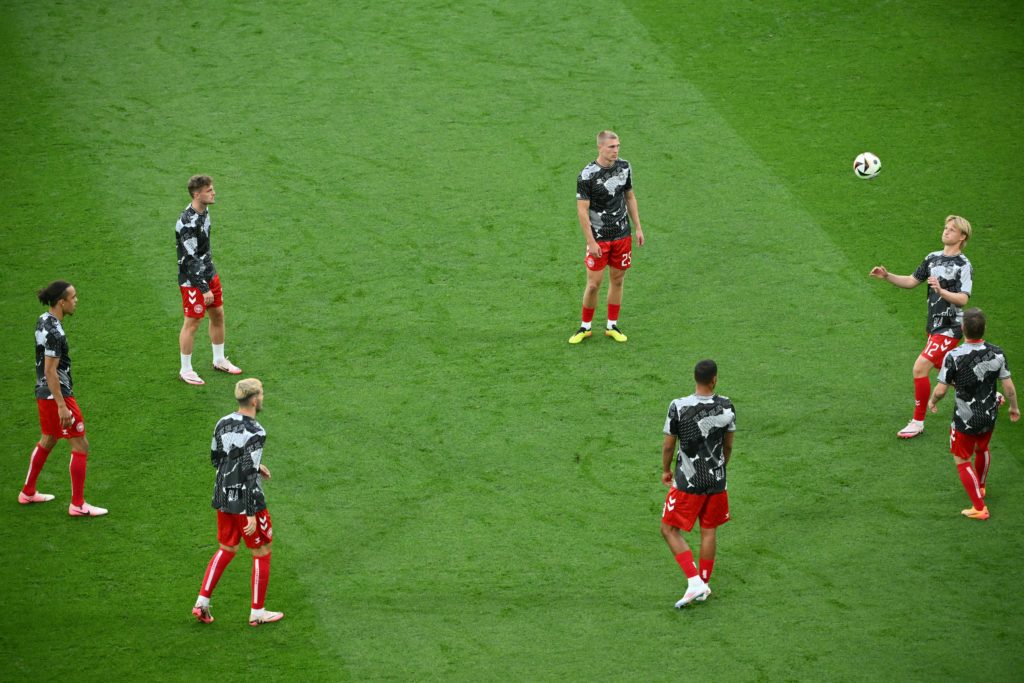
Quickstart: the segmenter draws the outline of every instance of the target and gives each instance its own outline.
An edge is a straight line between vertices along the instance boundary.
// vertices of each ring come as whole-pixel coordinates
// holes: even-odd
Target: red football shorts
[[[64,438],[68,439],[82,437],[86,435],[83,417],[75,399],[71,397],[65,397],[65,403],[73,416],[73,421],[71,427],[63,428],[60,423],[59,415],[56,401],[52,399],[37,399],[37,403],[42,434],[54,437],[59,439]]]
[[[958,431],[951,427],[950,440],[950,452],[955,456],[959,458],[968,460],[972,458],[975,453],[983,453],[988,450],[990,439],[992,435],[991,431],[981,434],[966,434]]]
[[[217,510],[218,543],[228,546],[238,545],[240,539],[244,539],[246,546],[252,549],[258,548],[271,542],[273,533],[269,510],[265,509],[256,514],[257,527],[252,535],[245,535],[243,530],[247,523],[247,517],[243,514],[232,514]]]
[[[663,508],[662,522],[674,527],[689,531],[693,528],[695,522],[699,519],[701,528],[714,528],[730,520],[727,491],[708,495],[702,494],[692,494],[679,491],[672,486],[667,496]]]
[[[594,257],[587,251],[585,259],[586,268],[593,271],[602,271],[607,265],[623,271],[629,269],[631,264],[631,257],[632,237],[628,236],[621,239],[608,242],[598,242],[602,252],[599,258]]]
[[[185,317],[203,319],[207,307],[204,302],[203,293],[197,287],[180,287],[184,312]],[[210,283],[210,290],[213,294],[213,302],[209,307],[219,307],[223,305],[221,281],[220,283],[219,274],[214,276]]]
[[[936,369],[941,369],[944,358],[948,352],[957,347],[959,340],[944,335],[934,334],[929,336],[925,348],[920,354],[930,361]]]

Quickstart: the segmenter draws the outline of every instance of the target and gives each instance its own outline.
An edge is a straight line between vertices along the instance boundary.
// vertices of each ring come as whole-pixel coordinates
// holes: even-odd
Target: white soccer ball
[[[867,179],[871,179],[878,175],[881,169],[881,161],[877,156],[869,152],[864,152],[857,156],[853,163],[853,170],[855,175],[860,178]]]

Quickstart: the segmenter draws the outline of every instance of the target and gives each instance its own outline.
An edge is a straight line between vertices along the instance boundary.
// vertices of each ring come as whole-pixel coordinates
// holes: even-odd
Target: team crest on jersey
[[[84,422],[78,422],[76,426],[76,430],[80,433],[84,432]]]
[[[202,304],[196,304],[193,308],[194,312],[197,314],[202,313],[204,309]]]

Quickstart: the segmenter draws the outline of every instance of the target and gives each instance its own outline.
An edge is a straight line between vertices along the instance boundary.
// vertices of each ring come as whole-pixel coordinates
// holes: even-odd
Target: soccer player
[[[192,366],[192,355],[195,334],[203,317],[209,313],[209,333],[213,350],[213,369],[236,375],[243,372],[228,360],[224,353],[225,331],[221,282],[212,260],[210,238],[211,222],[208,207],[215,203],[215,192],[212,177],[204,175],[197,175],[189,178],[188,189],[193,201],[181,213],[176,225],[177,258],[179,271],[178,276],[184,311],[184,321],[179,337],[181,361],[180,379],[189,384],[202,386],[204,382]]]
[[[242,538],[253,554],[251,607],[249,623],[253,627],[283,619],[284,613],[264,610],[264,603],[270,572],[272,526],[260,480],[272,478],[262,461],[266,432],[255,417],[263,408],[264,396],[262,382],[252,377],[237,382],[234,393],[239,409],[220,419],[215,428],[211,448],[211,462],[217,471],[212,506],[216,509],[219,547],[208,564],[192,614],[201,622],[210,623],[214,620],[210,611],[210,598],[224,570],[234,558]]]
[[[713,360],[707,359],[697,363],[694,370],[696,386],[694,394],[671,401],[664,429],[665,436],[662,448],[662,483],[670,488],[663,507],[661,532],[689,583],[684,596],[674,604],[679,609],[695,600],[704,602],[712,593],[708,584],[714,565],[717,545],[716,528],[729,520],[729,507],[726,486],[726,468],[732,452],[735,428],[735,410],[729,398],[716,394],[717,366]],[[699,568],[695,565],[693,554],[679,530],[690,531],[698,519],[700,524],[701,538]],[[672,467],[673,455],[676,460],[674,473]]]
[[[37,492],[36,486],[38,478],[51,451],[59,439],[68,439],[71,449],[70,473],[72,494],[68,512],[71,517],[95,517],[107,514],[109,510],[88,504],[83,497],[89,447],[83,417],[74,397],[68,341],[63,328],[64,317],[73,315],[77,307],[78,299],[75,287],[66,281],[56,280],[37,292],[40,302],[49,308],[38,318],[35,330],[36,379],[35,390],[42,434],[31,455],[28,473],[18,499],[21,504],[43,503],[54,499],[54,495]]]
[[[605,334],[618,342],[627,342],[627,336],[618,328],[618,318],[621,305],[624,277],[631,264],[632,241],[631,225],[635,227],[638,243],[641,247],[645,241],[638,214],[637,201],[633,190],[631,168],[628,161],[619,158],[620,141],[616,133],[606,129],[597,135],[598,157],[582,170],[577,180],[577,214],[586,245],[587,282],[583,296],[581,326],[569,339],[569,344],[578,344],[591,335],[591,326],[597,303],[598,292],[603,280],[606,266],[611,266],[607,299],[607,325]]]
[[[944,249],[929,254],[911,275],[894,275],[883,266],[876,266],[869,272],[872,277],[885,280],[900,288],[912,289],[927,280],[929,286],[927,295],[928,313],[926,328],[927,339],[924,349],[917,358],[913,367],[915,406],[913,417],[907,425],[897,433],[898,438],[909,439],[923,433],[926,406],[931,390],[929,372],[932,367],[941,368],[944,356],[957,345],[962,336],[962,309],[968,302],[972,288],[973,273],[971,264],[962,251],[972,232],[970,222],[959,216],[951,215],[946,218],[941,238]]]
[[[954,385],[956,405],[953,414],[950,437],[950,451],[956,464],[961,482],[972,503],[972,507],[962,510],[963,515],[973,519],[986,520],[990,515],[984,500],[986,480],[990,462],[989,442],[995,425],[1001,398],[996,390],[996,378],[1001,381],[1011,421],[1018,422],[1020,415],[1016,393],[1003,351],[1000,347],[984,341],[986,318],[979,308],[971,308],[963,313],[963,328],[966,338],[965,343],[947,354],[928,405],[932,413],[937,412],[937,404],[947,393],[948,385]],[[974,467],[970,462],[974,455]]]

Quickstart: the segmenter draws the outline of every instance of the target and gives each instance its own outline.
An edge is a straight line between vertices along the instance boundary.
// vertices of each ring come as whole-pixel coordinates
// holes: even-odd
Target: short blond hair
[[[597,145],[600,146],[606,141],[612,139],[618,139],[619,137],[614,131],[608,130],[602,130],[597,134],[596,139]]]
[[[965,237],[964,243],[970,239],[972,232],[972,227],[969,221],[961,216],[951,215],[946,217],[944,225],[952,222],[955,228],[956,227]]]
[[[255,396],[261,393],[263,389],[262,382],[256,378],[245,378],[236,383],[234,393],[236,400],[241,404],[247,403]]]

